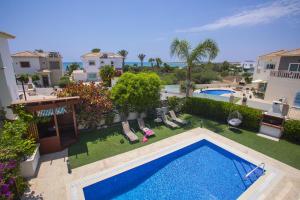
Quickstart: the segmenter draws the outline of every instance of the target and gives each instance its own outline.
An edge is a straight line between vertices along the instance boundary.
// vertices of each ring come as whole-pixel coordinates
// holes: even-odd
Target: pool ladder
[[[264,173],[264,171],[265,163],[260,163],[259,165],[252,170],[246,174],[244,178],[246,179],[253,173],[261,166]]]

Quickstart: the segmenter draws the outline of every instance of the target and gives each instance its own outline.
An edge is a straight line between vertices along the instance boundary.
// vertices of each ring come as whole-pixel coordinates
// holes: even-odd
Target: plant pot
[[[39,163],[40,156],[39,147],[41,145],[37,144],[37,146],[33,154],[28,158],[24,161],[20,163],[20,165],[21,175],[25,178],[34,177],[36,175],[36,171]]]

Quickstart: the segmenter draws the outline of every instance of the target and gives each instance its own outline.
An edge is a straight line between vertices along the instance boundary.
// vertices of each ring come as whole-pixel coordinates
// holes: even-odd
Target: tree
[[[101,50],[102,49],[96,48],[95,48],[90,51],[93,53],[99,53]]]
[[[70,77],[68,76],[62,76],[60,79],[58,84],[60,88],[64,88],[71,83]]]
[[[153,68],[153,64],[155,60],[154,58],[149,58],[148,61],[151,65],[151,68]]]
[[[29,75],[27,74],[22,74],[17,77],[16,78],[17,80],[21,82],[23,92],[25,101],[27,100],[26,94],[25,90],[24,83],[28,83],[29,79]]]
[[[211,40],[212,39],[207,39],[201,43],[200,43],[193,49],[192,50],[191,46],[188,41],[184,40],[180,40],[176,38],[171,44],[170,49],[171,55],[177,57],[181,60],[187,63],[187,70],[186,93],[186,97],[188,97],[190,92],[191,86],[191,70],[193,66],[201,61],[205,58],[209,58],[208,59],[209,62],[216,57],[219,51],[218,47],[215,41]]]
[[[160,79],[157,74],[153,73],[140,73],[136,74],[128,72],[125,72],[119,79],[114,87],[112,88],[111,97],[116,105],[119,107],[123,115],[127,116],[131,108],[132,108],[141,113],[141,112],[149,110],[154,108],[159,104],[160,96],[160,89],[161,83]]]
[[[138,57],[139,58],[141,63],[141,67],[143,67],[143,61],[146,56],[145,54],[139,54]]]
[[[93,128],[100,124],[100,123],[103,118],[103,114],[112,111],[112,102],[110,98],[109,99],[110,93],[108,89],[101,84],[96,84],[92,82],[88,84],[84,84],[82,81],[78,83],[72,83],[68,85],[59,92],[58,93],[58,97],[62,97],[79,96],[80,98],[79,102],[76,107],[76,112],[78,116],[78,122],[86,127],[90,127]]]
[[[40,76],[37,74],[35,74],[31,76],[31,78],[34,83],[40,80]]]
[[[162,65],[162,60],[159,58],[155,58],[156,66],[159,67],[160,67],[161,63]]]
[[[115,71],[114,67],[109,65],[104,65],[106,66],[101,67],[99,74],[103,82],[104,86],[111,87],[111,79],[114,77]]]
[[[78,63],[75,62],[71,63],[71,64],[67,66],[68,75],[71,75],[74,70],[76,70],[80,69],[80,65]]]
[[[125,60],[128,54],[128,51],[124,50],[121,50],[117,53],[123,57],[122,60],[122,69],[125,70],[123,69],[125,65]]]

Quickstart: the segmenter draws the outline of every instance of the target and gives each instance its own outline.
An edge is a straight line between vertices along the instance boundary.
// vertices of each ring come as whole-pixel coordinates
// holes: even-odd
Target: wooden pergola
[[[33,114],[38,120],[30,124],[28,131],[29,136],[35,139],[40,145],[40,153],[49,153],[59,151],[63,149],[73,143],[77,141],[78,137],[78,131],[75,112],[75,106],[79,101],[79,97],[77,96],[75,97],[53,98],[44,99],[28,100],[26,101],[22,100],[13,102],[12,106],[20,105],[24,106],[25,110]]]

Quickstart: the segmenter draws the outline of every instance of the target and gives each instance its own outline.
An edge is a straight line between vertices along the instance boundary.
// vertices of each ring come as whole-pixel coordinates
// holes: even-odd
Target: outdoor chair
[[[162,112],[161,114],[161,118],[163,122],[166,126],[168,126],[172,128],[178,128],[179,126],[175,123],[171,121],[169,121],[166,115],[164,115],[166,114]]]
[[[243,118],[241,114],[237,111],[234,111],[230,113],[227,119],[228,125],[228,126],[237,127],[242,123]]]
[[[144,121],[143,118],[137,118],[138,124],[138,125],[140,129],[144,134],[144,135],[148,137],[154,135],[155,135],[154,131],[150,129],[150,128],[149,124],[148,127],[146,126]]]
[[[128,122],[129,121],[123,121],[122,124],[123,132],[130,142],[135,142],[139,140],[137,136],[132,129],[131,130]]]
[[[181,125],[185,125],[189,123],[188,122],[177,117],[174,111],[172,110],[169,111],[172,121],[175,121],[173,122],[177,123]]]

